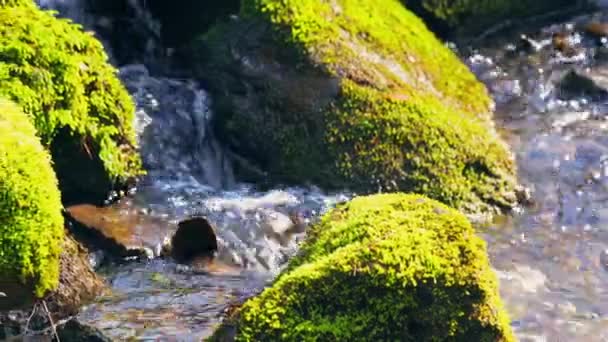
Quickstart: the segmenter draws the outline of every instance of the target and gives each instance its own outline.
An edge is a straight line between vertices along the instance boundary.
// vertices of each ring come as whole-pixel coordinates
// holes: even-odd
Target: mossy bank
[[[6,298],[0,298],[0,310],[15,305],[19,305],[34,297],[41,297],[58,285],[59,273],[59,259],[64,232],[60,194],[57,188],[57,180],[52,168],[49,154],[42,146],[34,128],[27,116],[16,105],[0,98],[0,276],[0,291],[6,294]]]
[[[492,124],[491,112],[492,102],[483,86],[449,49],[443,46],[421,21],[397,0],[308,0],[288,1],[256,0],[244,2],[239,16],[217,26],[192,44],[191,56],[196,74],[206,80],[215,96],[216,126],[225,142],[238,154],[246,156],[276,181],[291,183],[310,182],[328,188],[346,187],[363,192],[399,190],[424,194],[471,213],[487,212],[510,207],[514,202],[514,162],[507,148],[497,136]]]
[[[231,321],[216,333],[214,340],[229,340],[225,334],[232,328],[238,341],[328,341],[332,340],[351,341],[514,341],[508,318],[498,295],[497,280],[490,267],[484,241],[475,235],[474,229],[462,214],[436,201],[418,195],[387,194],[356,198],[325,215],[319,224],[313,226],[298,256],[290,261],[288,267],[270,288],[245,303]]]
[[[100,42],[89,33],[82,31],[81,27],[66,20],[57,18],[50,12],[40,10],[30,3],[19,1],[4,1],[0,7],[0,94],[19,104],[30,117],[44,146],[50,149],[64,199],[69,202],[73,200],[103,201],[108,191],[116,184],[122,183],[141,173],[141,163],[135,147],[135,134],[133,126],[134,108],[131,98],[118,79],[115,70],[107,61],[107,57]]]

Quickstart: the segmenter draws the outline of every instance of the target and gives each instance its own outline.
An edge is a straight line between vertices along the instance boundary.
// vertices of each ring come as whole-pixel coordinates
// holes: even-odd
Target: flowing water
[[[532,190],[532,204],[479,230],[488,242],[490,256],[501,282],[501,294],[512,317],[514,330],[521,341],[608,341],[608,96],[564,88],[562,81],[569,70],[596,75],[608,74],[608,47],[577,32],[571,22],[522,32],[536,40],[522,43],[514,33],[482,44],[482,48],[459,51],[465,61],[490,90],[497,104],[497,120],[518,159],[520,180]],[[313,188],[282,188],[260,193],[251,185],[237,183],[232,176],[230,154],[218,143],[210,129],[212,99],[195,82],[149,72],[157,61],[141,57],[160,54],[154,42],[158,27],[134,1],[130,1],[135,15],[132,20],[144,23],[149,33],[140,53],[121,53],[123,62],[132,64],[120,66],[120,76],[137,103],[137,129],[144,163],[149,173],[132,197],[137,206],[170,221],[176,221],[193,214],[204,214],[216,227],[220,246],[218,258],[239,267],[237,274],[201,274],[171,262],[158,259],[102,269],[113,290],[112,294],[83,309],[79,319],[100,328],[111,338],[148,340],[165,339],[184,341],[197,340],[210,334],[225,308],[231,303],[259,291],[280,269],[303,236],[301,232],[278,240],[270,233],[295,213],[309,222],[337,203],[349,199],[348,193],[328,194]],[[47,0],[40,3],[95,29],[108,20],[87,14],[82,1]],[[568,40],[575,49],[561,55],[551,46],[551,35],[556,32],[568,32]],[[102,39],[115,54],[121,52],[102,35]]]
[[[597,89],[584,89],[584,83],[566,77],[572,70],[581,75],[590,75],[600,87],[606,85],[601,78],[608,70],[605,41],[591,37],[576,29],[591,21],[591,16],[585,16],[568,23],[551,25],[538,30],[523,32],[534,41],[520,40],[514,37],[473,51],[466,60],[474,71],[487,85],[497,103],[497,121],[517,156],[520,180],[532,190],[533,204],[483,230],[489,247],[490,256],[501,282],[501,294],[512,317],[515,330],[521,341],[608,341],[608,96]],[[554,33],[563,34],[570,48],[560,52],[551,44]],[[604,23],[608,18],[598,13],[593,19]]]

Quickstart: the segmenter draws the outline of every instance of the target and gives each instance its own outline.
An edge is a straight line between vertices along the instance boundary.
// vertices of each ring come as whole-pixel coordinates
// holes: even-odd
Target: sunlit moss
[[[475,235],[474,230],[464,216],[442,204],[419,195],[387,194],[357,198],[325,215],[319,224],[313,227],[299,254],[271,287],[245,303],[238,313],[235,323],[237,341],[344,341],[348,340],[367,341],[514,341],[508,318],[498,295],[497,280],[490,267],[484,241]]]
[[[60,181],[69,174],[76,172],[89,161],[99,157],[101,165],[100,176],[91,173],[81,175],[81,183],[92,182],[97,178],[106,177],[111,181],[122,181],[141,173],[141,163],[135,147],[134,106],[128,93],[117,77],[116,71],[107,61],[107,57],[100,42],[88,33],[83,32],[80,26],[55,17],[51,12],[38,10],[35,6],[0,6],[0,93],[20,105],[31,118],[44,146],[49,147],[52,151]]]
[[[33,295],[40,297],[57,286],[59,277],[59,257],[64,233],[62,210],[56,177],[51,166],[51,161],[47,151],[42,146],[34,128],[27,116],[13,104],[0,98],[0,274],[3,282],[19,282],[24,286],[33,286]]]
[[[217,123],[222,137],[236,150],[251,158],[277,180],[296,183],[309,182],[328,188],[347,187],[360,192],[391,191],[419,192],[469,213],[488,213],[514,205],[515,167],[512,156],[492,125],[491,101],[485,88],[451,51],[428,30],[423,23],[397,0],[340,0],[330,1],[308,0],[253,0],[243,2],[240,18],[217,26],[203,37],[201,45],[208,47],[200,57],[206,64],[199,74],[210,79],[216,95]]]

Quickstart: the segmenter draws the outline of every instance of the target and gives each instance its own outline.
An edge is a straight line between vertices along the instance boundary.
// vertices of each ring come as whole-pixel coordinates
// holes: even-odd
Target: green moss
[[[328,69],[331,73],[348,78],[356,82],[382,89],[389,89],[394,93],[406,96],[414,92],[427,92],[435,95],[448,105],[471,115],[488,114],[491,101],[485,89],[449,49],[445,48],[417,17],[396,0],[341,0],[337,1],[293,0],[278,1],[274,0],[254,0],[243,2],[242,14],[262,18],[270,22],[288,43],[299,48],[302,54]]]
[[[43,144],[53,150],[53,158],[61,167],[56,169],[62,188],[71,186],[62,181],[67,174],[77,172],[80,165],[89,165],[99,159],[102,170],[96,174],[81,174],[82,184],[88,184],[87,178],[107,177],[110,182],[121,182],[141,173],[140,160],[135,148],[135,134],[133,126],[134,108],[131,98],[116,76],[116,70],[108,64],[106,55],[100,42],[88,33],[83,32],[79,26],[62,19],[58,19],[50,12],[42,11],[32,6],[0,7],[0,93],[16,102],[32,119]],[[56,143],[64,148],[53,148]],[[92,190],[82,185],[83,191]],[[69,163],[61,162],[67,158]]]
[[[0,98],[0,273],[2,277],[1,283],[17,281],[24,285],[33,285],[34,295],[41,298],[46,292],[55,288],[58,284],[60,247],[63,240],[63,219],[61,212],[60,194],[57,188],[57,180],[51,166],[50,156],[42,146],[30,121],[15,105]]]
[[[18,6],[24,6],[22,5],[28,6],[32,6],[34,5],[34,1],[32,0],[0,0],[0,5],[1,7]]]
[[[514,204],[515,166],[511,153],[497,135],[491,120],[491,101],[484,87],[453,53],[430,33],[423,23],[397,0],[254,0],[243,2],[241,19],[217,26],[204,37],[199,54],[203,68],[196,71],[213,85],[220,133],[233,150],[250,157],[275,180],[294,183],[311,182],[327,188],[347,187],[364,193],[380,190],[418,192],[470,213],[485,213],[510,207]]]
[[[444,205],[419,195],[387,194],[357,198],[325,215],[319,224],[313,227],[299,254],[271,287],[246,302],[240,310],[236,321],[237,341],[361,340],[366,341],[510,341],[514,340],[507,315],[497,294],[497,281],[490,267],[483,240],[476,236],[474,230],[463,215]]]

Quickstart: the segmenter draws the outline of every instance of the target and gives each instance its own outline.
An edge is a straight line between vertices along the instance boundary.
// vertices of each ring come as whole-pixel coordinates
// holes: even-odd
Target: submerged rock
[[[215,95],[216,119],[221,138],[241,156],[246,156],[275,181],[296,183],[309,182],[328,188],[350,188],[362,192],[403,190],[421,193],[472,213],[488,212],[511,207],[515,202],[514,161],[506,146],[498,137],[491,121],[492,102],[485,89],[451,51],[442,45],[413,14],[395,1],[305,1],[254,1],[242,8],[240,17],[218,25],[191,46],[196,74],[207,80]]]
[[[112,340],[108,337],[103,334],[100,330],[92,326],[84,324],[75,318],[68,321],[68,322],[60,326],[57,331],[59,337],[62,342],[78,342],[82,341],[93,342],[111,342]]]
[[[496,275],[491,270],[484,241],[475,235],[475,231],[463,215],[445,205],[418,195],[388,194],[358,198],[326,214],[319,224],[312,227],[298,256],[290,261],[287,268],[270,287],[233,312],[224,326],[215,334],[215,340],[230,340],[230,330],[236,333],[236,341],[261,340],[413,340],[514,341],[509,320],[498,295]]]
[[[70,219],[71,227],[78,237],[94,248],[109,252],[111,256],[116,258],[131,257],[146,257],[150,258],[160,256],[163,247],[169,239],[171,232],[175,231],[174,224],[160,218],[148,215],[125,199],[111,206],[105,207],[99,207],[88,204],[71,206],[66,209]]]
[[[589,70],[578,70],[574,69],[567,72],[557,84],[559,92],[558,97],[566,99],[570,99],[584,97],[589,97],[596,99],[605,98],[608,94],[608,69],[597,67]]]
[[[61,208],[60,194],[57,187],[57,179],[52,169],[49,154],[42,146],[34,128],[27,117],[18,107],[6,100],[0,98],[0,292],[5,293],[0,298],[0,311],[26,306],[35,298],[41,298],[57,287],[59,278],[59,259],[64,230]]]
[[[77,26],[66,20],[56,18],[52,13],[40,10],[34,6],[17,4],[13,1],[0,8],[0,94],[20,104],[33,122],[44,146],[50,149],[64,202],[71,202],[77,200],[101,203],[115,184],[123,184],[133,177],[141,174],[141,163],[135,147],[135,132],[133,128],[134,110],[132,100],[116,75],[116,71],[107,61],[107,57],[100,42]]]

